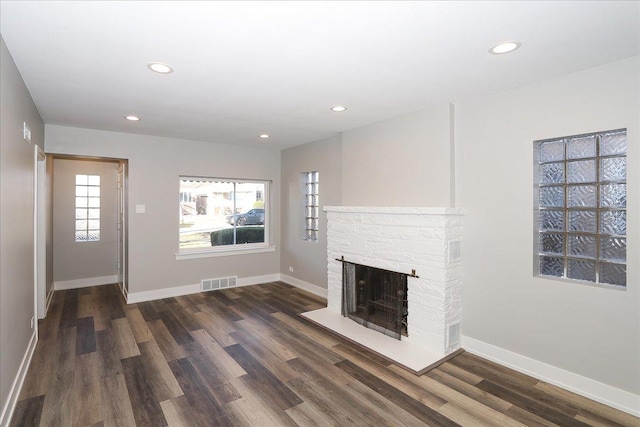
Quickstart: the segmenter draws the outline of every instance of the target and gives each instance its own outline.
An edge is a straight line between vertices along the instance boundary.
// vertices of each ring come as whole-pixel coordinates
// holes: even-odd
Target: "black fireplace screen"
[[[343,285],[342,314],[365,326],[400,340],[402,335],[408,336],[407,313],[407,275],[405,274],[342,261],[343,269]]]

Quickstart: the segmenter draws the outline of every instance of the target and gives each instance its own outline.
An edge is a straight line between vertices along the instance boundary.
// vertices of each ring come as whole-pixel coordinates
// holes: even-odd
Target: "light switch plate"
[[[27,122],[23,122],[23,134],[24,140],[28,141],[26,142],[31,142],[31,131],[30,127],[25,123]]]
[[[144,205],[136,205],[135,209],[136,213],[145,213],[146,209],[146,206]]]

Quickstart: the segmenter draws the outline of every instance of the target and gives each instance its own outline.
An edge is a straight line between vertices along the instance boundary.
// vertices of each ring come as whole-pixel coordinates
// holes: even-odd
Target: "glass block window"
[[[318,241],[319,210],[319,172],[317,171],[303,173],[304,203],[304,239],[310,241]]]
[[[535,199],[538,212],[536,230],[538,252],[536,262],[537,274],[544,276],[552,276],[617,286],[626,287],[626,160],[627,138],[626,129],[559,138],[535,142],[535,165],[537,180]]]
[[[75,190],[75,241],[79,242],[100,241],[100,175],[76,175]]]

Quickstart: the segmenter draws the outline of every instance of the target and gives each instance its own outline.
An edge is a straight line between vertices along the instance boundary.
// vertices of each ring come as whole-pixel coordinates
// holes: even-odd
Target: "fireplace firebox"
[[[377,268],[349,262],[341,259],[343,267],[343,284],[342,315],[364,326],[400,340],[402,336],[408,336],[407,274]]]

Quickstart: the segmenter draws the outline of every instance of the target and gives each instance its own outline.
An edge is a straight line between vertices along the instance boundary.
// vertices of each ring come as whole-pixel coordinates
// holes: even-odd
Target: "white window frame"
[[[178,179],[179,188],[181,180],[197,180],[215,182],[231,182],[235,184],[242,183],[259,183],[264,184],[264,192],[263,197],[265,214],[264,225],[264,242],[258,243],[238,244],[219,246],[214,246],[203,248],[180,248],[179,230],[178,233],[178,251],[175,255],[176,260],[193,259],[226,256],[252,254],[270,252],[274,252],[277,247],[270,245],[270,189],[272,182],[271,180],[257,179],[247,179],[180,175]],[[179,218],[175,225],[179,226]],[[236,191],[232,193],[235,199]],[[234,205],[234,214],[236,210]],[[181,195],[180,189],[178,194]]]

